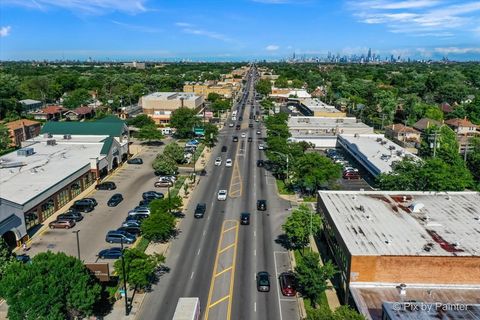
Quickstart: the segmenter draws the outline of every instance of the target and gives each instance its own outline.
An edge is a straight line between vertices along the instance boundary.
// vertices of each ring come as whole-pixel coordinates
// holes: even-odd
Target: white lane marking
[[[256,256],[256,248],[254,251],[254,256]]]
[[[193,271],[191,274],[190,280],[191,279],[193,279],[194,273]]]
[[[203,235],[204,237],[206,234],[206,230],[204,230]]]
[[[199,255],[201,250],[200,248],[197,252],[197,255]]]
[[[256,237],[256,231],[254,231],[254,237]]]
[[[281,304],[281,301],[279,288],[278,281],[276,281],[277,294],[279,310],[280,318],[280,320],[283,320]],[[273,253],[274,255],[274,260],[275,270],[276,278],[278,278],[278,270],[276,260],[276,255],[274,254],[278,253],[274,251]]]
[[[255,301],[254,306],[254,312],[256,312],[256,305],[257,305]]]

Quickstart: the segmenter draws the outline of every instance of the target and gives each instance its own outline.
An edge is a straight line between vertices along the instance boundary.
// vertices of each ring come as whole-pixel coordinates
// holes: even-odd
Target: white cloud
[[[115,24],[125,28],[141,32],[150,33],[155,33],[162,32],[162,30],[160,29],[149,27],[147,26],[137,25],[126,23],[120,22],[115,20],[111,20],[111,22]]]
[[[465,54],[469,53],[474,54],[480,54],[480,47],[466,47],[462,48],[458,47],[439,47],[434,49],[435,52],[446,55],[451,54]]]
[[[234,40],[223,34],[213,31],[206,30],[201,28],[199,28],[192,24],[183,22],[178,22],[174,24],[182,29],[181,30],[185,33],[201,36],[203,36],[214,39],[219,40],[226,42],[234,42]]]
[[[277,45],[276,45],[270,44],[272,45],[268,45],[265,49],[268,51],[277,51],[280,47]]]
[[[0,29],[0,37],[5,37],[9,35],[11,30],[11,26],[2,26]]]
[[[51,8],[61,8],[75,12],[91,14],[102,14],[107,12],[118,11],[130,13],[138,13],[147,11],[147,10],[144,4],[147,0],[29,0],[2,0],[4,5],[10,5],[26,7],[34,9],[45,10],[45,11]]]
[[[183,22],[179,22],[175,23],[176,26],[183,27],[193,27],[193,25],[189,23]]]
[[[289,0],[253,0],[253,2],[255,2],[267,4],[283,4],[290,3],[293,1]]]
[[[478,16],[480,12],[480,1],[471,1],[459,4],[453,4],[448,0],[386,0],[378,1],[365,0],[361,1],[350,1],[346,3],[348,7],[361,22],[369,24],[383,24],[387,26],[388,30],[394,33],[404,33],[419,36],[451,37],[460,32],[472,32],[473,26],[478,25]]]

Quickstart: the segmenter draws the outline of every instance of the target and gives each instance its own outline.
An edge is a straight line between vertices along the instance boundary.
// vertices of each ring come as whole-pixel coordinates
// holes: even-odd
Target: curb
[[[300,319],[305,319],[307,316],[303,298],[301,297],[297,294],[296,296],[297,304],[298,306]],[[294,255],[293,251],[289,250],[289,254],[292,267],[292,269],[295,269],[296,265],[295,255]]]

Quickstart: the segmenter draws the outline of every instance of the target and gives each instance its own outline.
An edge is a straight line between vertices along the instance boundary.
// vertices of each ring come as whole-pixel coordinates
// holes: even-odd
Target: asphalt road
[[[208,174],[200,178],[200,182],[193,194],[188,208],[184,210],[186,214],[180,225],[180,233],[170,246],[166,264],[170,271],[161,277],[159,282],[147,296],[135,318],[140,319],[172,319],[179,297],[199,297],[202,311],[202,319],[249,319],[281,319],[290,320],[299,319],[295,298],[287,298],[280,295],[277,277],[279,273],[290,269],[288,254],[275,240],[281,233],[281,226],[289,212],[290,204],[286,201],[279,199],[275,193],[275,180],[265,169],[256,167],[256,160],[264,157],[263,151],[258,150],[259,137],[255,133],[260,124],[248,119],[250,105],[244,109],[242,129],[238,131],[227,126],[222,129],[219,135],[219,141],[206,168]],[[271,275],[271,290],[267,293],[256,292],[255,274],[259,271],[268,271]],[[203,219],[193,219],[193,212],[195,207],[198,202],[206,202],[207,210]],[[239,218],[241,212],[251,212],[251,220],[248,226],[240,225]],[[268,210],[264,212],[255,210],[257,199],[267,199]],[[230,192],[227,201],[217,201],[217,193],[219,189],[226,189]],[[223,162],[221,166],[213,166],[213,160],[217,156],[222,156]],[[247,138],[241,138],[242,131],[253,138],[253,142],[247,142]],[[225,167],[225,161],[229,157],[235,164],[231,167]],[[238,142],[231,141],[234,134],[240,138]],[[219,152],[223,145],[227,146],[227,152]],[[254,128],[248,128],[249,121],[254,122]]]

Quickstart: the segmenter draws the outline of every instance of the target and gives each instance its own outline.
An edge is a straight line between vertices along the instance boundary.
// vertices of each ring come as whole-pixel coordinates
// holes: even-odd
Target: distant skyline
[[[216,0],[194,1],[179,0],[171,1],[136,0],[1,0],[0,5],[0,60],[7,60],[112,60],[163,60],[182,59],[219,61],[263,59],[278,60],[290,57],[295,52],[297,56],[326,56],[328,52],[341,55],[366,54],[371,47],[373,53],[386,57],[390,55],[422,59],[480,60],[480,1],[436,0],[342,0],[335,1],[317,0]]]

